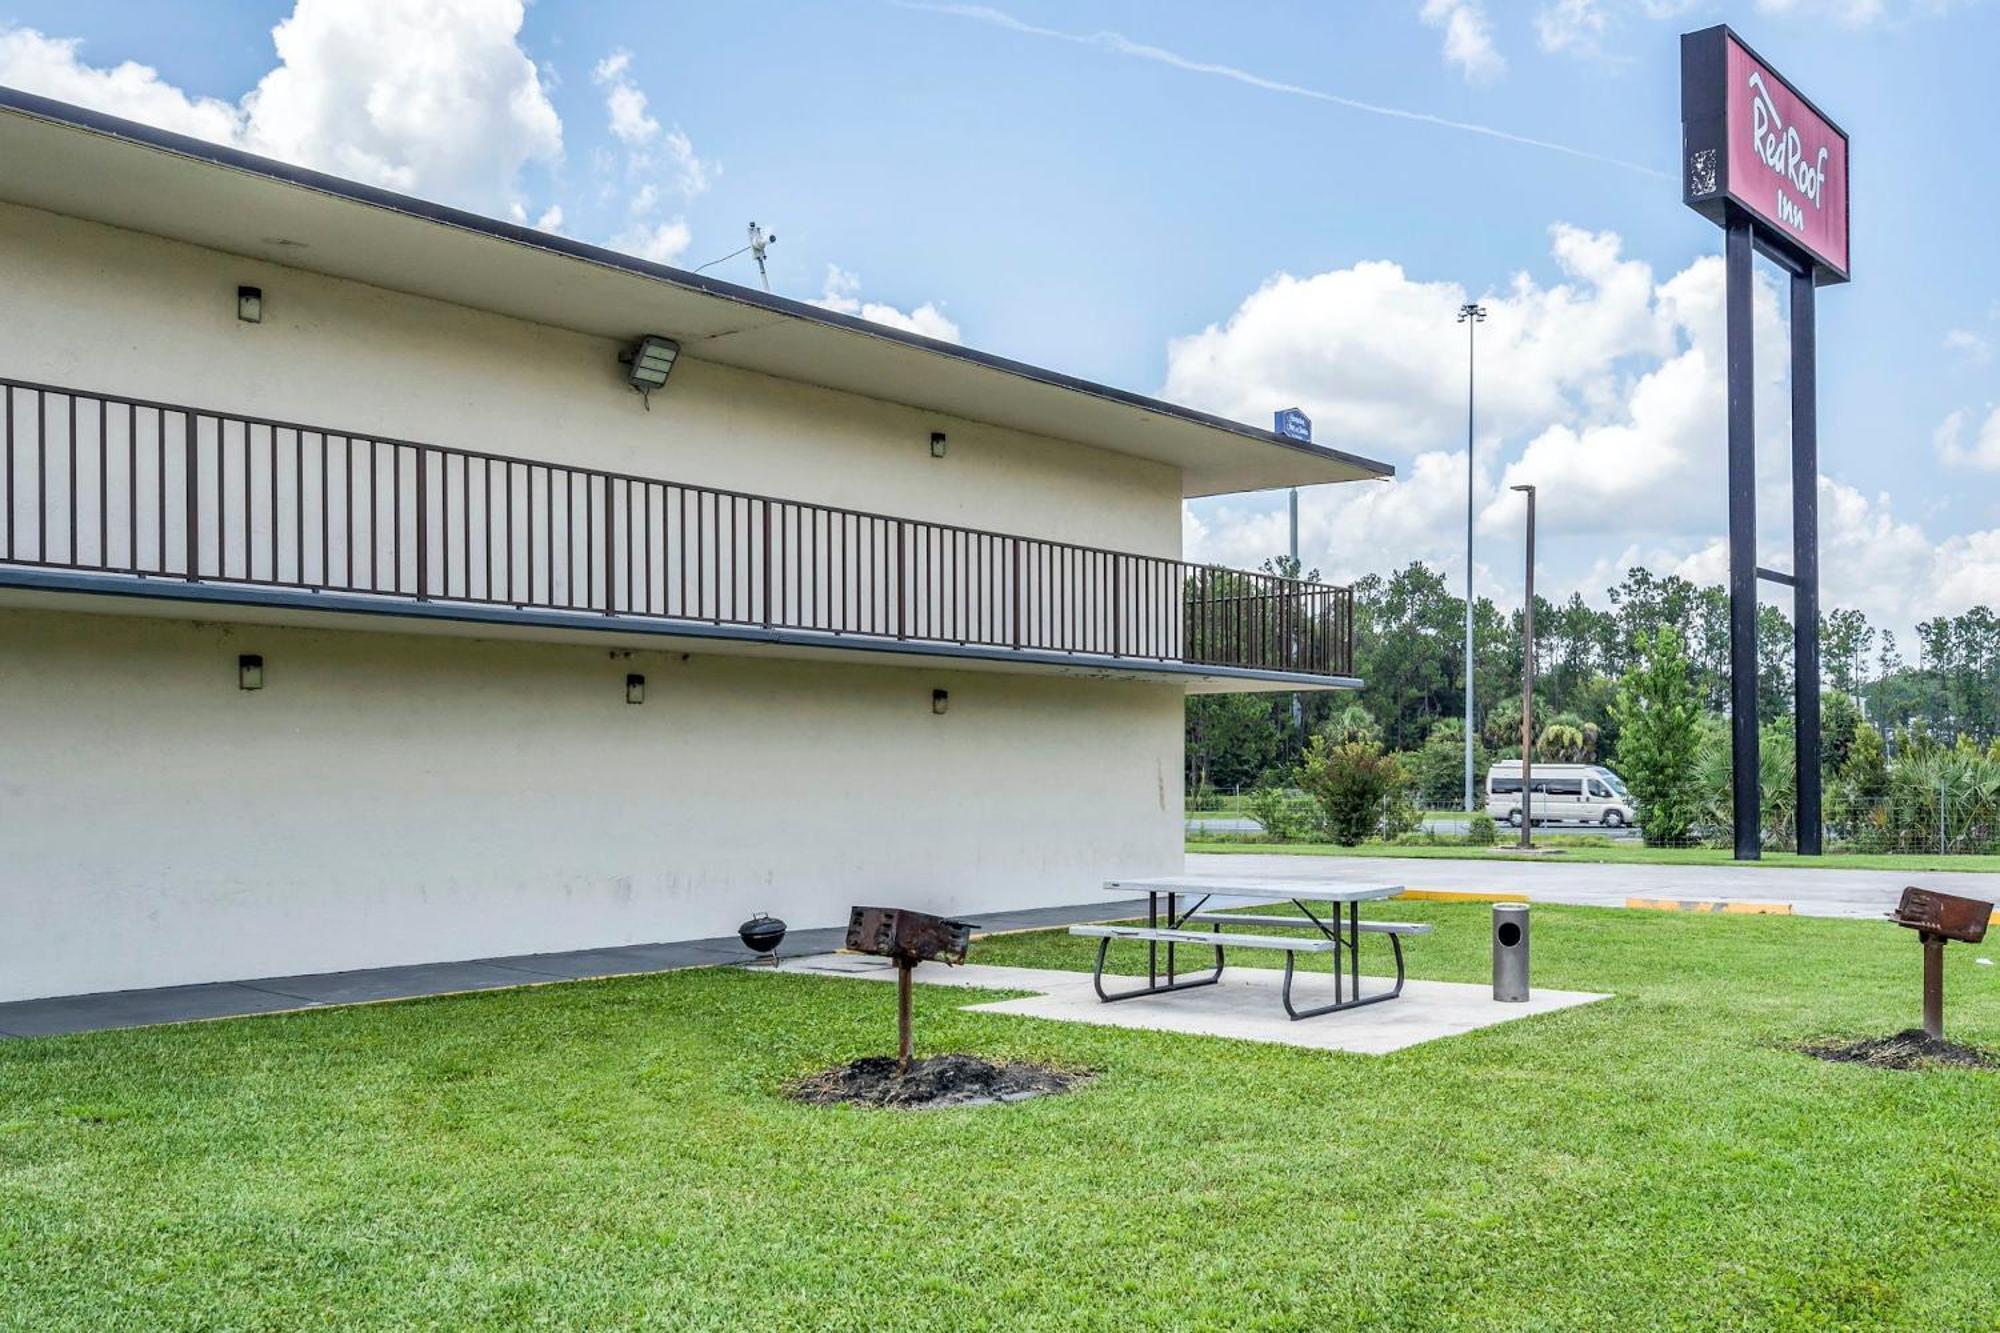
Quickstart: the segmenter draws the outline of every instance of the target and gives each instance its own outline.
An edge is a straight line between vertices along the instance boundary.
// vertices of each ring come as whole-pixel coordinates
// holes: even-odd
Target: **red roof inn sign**
[[[1724,25],[1682,37],[1682,90],[1684,202],[1722,225],[1732,203],[1758,222],[1759,239],[1769,246],[1785,248],[1812,266],[1821,285],[1849,278],[1848,141],[1846,134]]]
[[[1732,807],[1736,860],[1758,860],[1763,846],[1759,719],[1758,584],[1761,579],[1792,587],[1797,851],[1812,856],[1822,851],[1817,505],[1816,288],[1850,277],[1849,146],[1846,134],[1725,25],[1682,35],[1683,201],[1724,229],[1728,476]],[[1758,567],[1753,344],[1753,254],[1759,250],[1786,271],[1790,302],[1792,570],[1785,572]]]

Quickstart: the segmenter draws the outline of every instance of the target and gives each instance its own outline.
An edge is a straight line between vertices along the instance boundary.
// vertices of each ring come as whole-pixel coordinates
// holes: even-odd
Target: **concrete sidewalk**
[[[1357,1054],[1386,1054],[1418,1044],[1602,1000],[1608,995],[1535,988],[1527,1002],[1494,1001],[1491,986],[1410,979],[1394,1000],[1295,1021],[1288,1018],[1280,1004],[1281,972],[1272,968],[1230,968],[1216,985],[1107,1003],[1097,998],[1089,972],[969,964],[952,968],[926,967],[915,974],[920,983],[944,987],[1032,992],[1024,997],[967,1003],[966,1010],[1136,1030],[1206,1036]],[[791,972],[893,983],[897,971],[889,959],[832,953],[798,960]],[[1323,973],[1300,973],[1299,996],[1308,1003],[1331,999],[1329,978]],[[1392,978],[1363,976],[1363,994],[1388,992]],[[1115,978],[1112,985],[1131,984],[1132,978]]]
[[[1329,857],[1248,853],[1187,855],[1187,874],[1309,880],[1366,880],[1448,891],[1525,893],[1533,902],[1623,907],[1629,898],[1787,904],[1800,915],[1879,917],[1893,906],[1904,885],[1916,883],[1963,895],[2000,900],[2000,874],[1722,866],[1637,866],[1534,861],[1486,861],[1381,857]],[[0,1038],[41,1036],[467,992],[617,975],[650,973],[744,961],[748,953],[733,936],[692,940],[0,1003]],[[987,931],[1043,928],[1141,915],[1144,901],[1110,901],[1028,911],[967,914]],[[840,948],[842,929],[793,930],[783,951],[792,958]]]
[[[1334,879],[1400,883],[1409,888],[1467,892],[1520,892],[1534,902],[1623,907],[1628,898],[1787,904],[1796,914],[1843,917],[1880,917],[1894,906],[1904,886],[1916,884],[1963,896],[2000,901],[2000,874],[1967,872],[1884,871],[1839,869],[1834,857],[1827,868],[1721,865],[1657,866],[1565,862],[1559,859],[1507,861],[1241,853],[1187,855],[1187,874],[1286,879]]]
[[[739,963],[753,957],[736,937],[706,939],[169,987],[0,1003],[0,1039],[44,1036],[289,1011]],[[987,933],[1061,926],[1144,912],[1144,901],[1111,901],[1069,907],[965,914]],[[844,926],[790,931],[780,952],[789,959],[836,950],[844,943]]]

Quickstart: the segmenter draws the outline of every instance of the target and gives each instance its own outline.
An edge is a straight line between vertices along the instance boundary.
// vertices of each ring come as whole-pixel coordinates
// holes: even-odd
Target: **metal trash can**
[[[1505,1002],[1526,1002],[1530,996],[1530,933],[1529,906],[1525,903],[1509,902],[1496,904],[1493,910],[1492,954],[1493,962],[1493,999]]]

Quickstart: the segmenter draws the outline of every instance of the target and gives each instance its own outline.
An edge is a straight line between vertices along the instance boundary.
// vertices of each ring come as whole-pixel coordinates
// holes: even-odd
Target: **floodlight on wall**
[[[627,367],[626,378],[629,385],[641,395],[650,409],[650,392],[664,387],[678,358],[680,347],[674,340],[649,334],[619,357]]]
[[[933,689],[932,694],[932,712],[937,715],[943,715],[947,713],[949,704],[949,692],[943,689]]]
[[[261,323],[263,295],[260,287],[241,285],[237,291],[237,315],[240,321],[251,323]]]
[[[646,679],[643,674],[631,673],[626,676],[625,685],[626,703],[633,705],[643,704],[645,697]]]
[[[931,432],[930,437],[930,453],[933,458],[946,458],[948,441],[946,434],[942,432]]]
[[[261,690],[264,684],[264,662],[262,656],[257,654],[241,654],[238,659],[239,673],[239,688],[243,690]]]

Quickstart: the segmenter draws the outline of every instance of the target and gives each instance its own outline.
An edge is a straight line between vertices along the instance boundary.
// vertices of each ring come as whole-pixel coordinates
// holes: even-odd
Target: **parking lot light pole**
[[[1468,327],[1467,478],[1467,497],[1465,598],[1464,695],[1464,807],[1469,815],[1474,812],[1475,769],[1474,604],[1474,417],[1475,399],[1474,357],[1476,324],[1486,319],[1487,309],[1475,303],[1464,303],[1458,311],[1457,320]]]
[[[1536,486],[1522,483],[1511,488],[1526,495],[1526,570],[1522,638],[1522,731],[1521,794],[1524,812],[1520,829],[1519,846],[1525,850],[1532,846],[1532,743],[1533,733],[1532,688],[1536,672],[1534,630],[1536,506]]]

